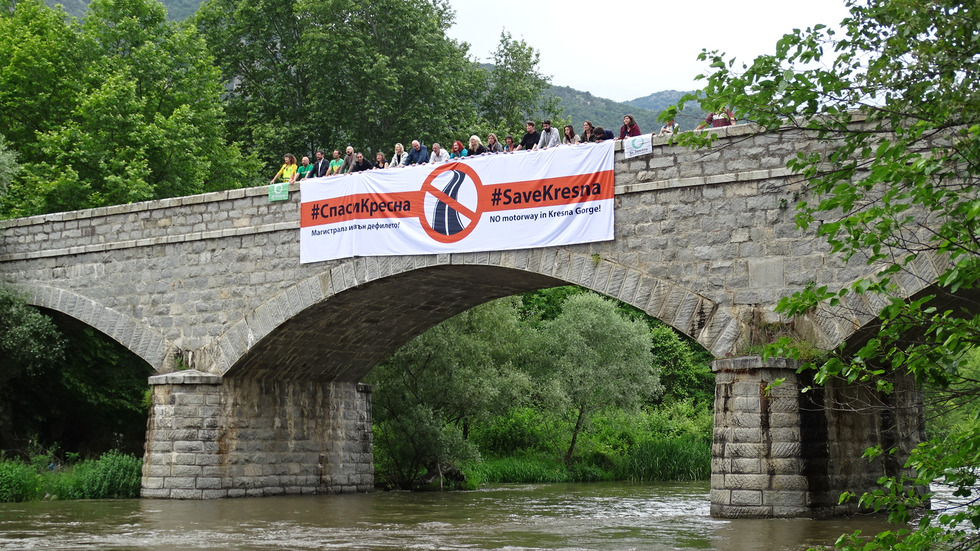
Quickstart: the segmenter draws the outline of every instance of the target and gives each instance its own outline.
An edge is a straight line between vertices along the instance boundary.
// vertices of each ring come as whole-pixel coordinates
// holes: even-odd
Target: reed
[[[679,438],[650,440],[640,442],[633,446],[616,468],[616,478],[620,480],[645,481],[685,481],[704,480],[710,478],[711,444],[710,439],[689,436]]]

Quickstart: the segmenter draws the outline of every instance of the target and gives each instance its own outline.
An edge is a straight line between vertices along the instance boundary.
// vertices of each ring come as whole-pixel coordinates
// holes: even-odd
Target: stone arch
[[[163,335],[135,319],[108,308],[93,300],[68,290],[42,285],[12,285],[12,287],[24,293],[29,304],[59,312],[87,324],[115,340],[148,363],[157,372],[161,371],[165,363],[166,354],[173,346]]]
[[[827,350],[836,348],[843,343],[856,344],[864,339],[869,328],[876,325],[878,316],[888,303],[881,295],[874,293],[859,294],[849,293],[840,299],[840,304],[835,306],[822,305],[815,311],[803,317],[803,322],[797,330],[801,337],[814,343],[818,348]],[[949,258],[934,251],[923,251],[905,269],[891,276],[892,282],[898,286],[901,298],[909,300],[935,289],[940,274],[950,266]],[[878,265],[860,279],[875,280],[883,267]],[[855,278],[842,287],[849,287],[859,279]],[[954,295],[963,298],[966,294],[962,291]]]
[[[205,362],[215,374],[257,373],[263,376],[358,381],[374,365],[409,340],[435,324],[473,306],[493,299],[535,289],[574,283],[635,306],[693,338],[719,358],[731,354],[742,332],[740,322],[726,309],[692,291],[609,260],[563,248],[552,248],[508,253],[495,252],[453,255],[354,258],[329,267],[324,271],[288,287],[253,310],[223,334],[203,353]],[[330,341],[316,348],[308,345],[318,339]]]

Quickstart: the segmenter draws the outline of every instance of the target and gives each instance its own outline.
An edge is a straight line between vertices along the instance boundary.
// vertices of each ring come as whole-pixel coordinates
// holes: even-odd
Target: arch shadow
[[[355,382],[408,341],[439,322],[489,300],[543,288],[576,284],[635,306],[694,339],[718,357],[730,354],[741,333],[741,323],[726,309],[720,307],[699,294],[607,260],[595,261],[592,256],[563,249],[542,249],[509,255],[500,253],[351,259],[291,286],[265,302],[225,332],[204,353],[206,363],[225,376]]]

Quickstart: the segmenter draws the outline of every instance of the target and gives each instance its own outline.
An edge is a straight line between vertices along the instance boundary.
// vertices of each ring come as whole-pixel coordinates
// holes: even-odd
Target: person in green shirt
[[[339,150],[333,150],[333,160],[331,160],[329,164],[328,175],[332,175],[339,174],[344,162],[340,154]]]
[[[297,170],[297,180],[301,180],[306,178],[307,174],[314,168],[308,156],[302,157],[302,161]]]

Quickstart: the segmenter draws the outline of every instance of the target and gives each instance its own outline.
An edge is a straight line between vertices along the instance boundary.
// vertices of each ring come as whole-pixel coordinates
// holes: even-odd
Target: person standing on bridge
[[[621,128],[619,140],[625,139],[627,137],[633,137],[638,136],[642,133],[632,114],[626,114],[623,120],[624,123]]]
[[[291,183],[296,179],[298,167],[296,162],[296,158],[292,154],[288,153],[284,155],[284,163],[282,166],[270,182],[270,185],[275,184],[277,179],[281,176],[282,182]]]
[[[463,146],[462,142],[458,140],[455,140],[452,145],[452,149],[449,155],[450,159],[459,159],[467,155],[467,151]]]
[[[672,135],[678,132],[679,125],[674,122],[674,119],[669,119],[667,123],[663,125],[658,135],[659,136],[667,136]]]
[[[531,150],[536,147],[540,139],[540,134],[535,129],[535,121],[526,121],[526,133],[522,138],[516,150]]]
[[[448,153],[443,149],[439,143],[432,143],[432,150],[429,158],[429,162],[435,164],[447,162],[450,158]]]
[[[491,132],[488,135],[486,146],[489,153],[498,153],[503,152],[503,148],[498,140],[496,134]]]
[[[353,173],[363,171],[374,169],[374,165],[369,161],[365,159],[362,153],[358,152],[355,157],[355,160],[349,173]]]
[[[304,156],[297,170],[297,180],[302,180],[307,178],[309,174],[313,170],[314,166],[310,161],[309,156]]]
[[[322,150],[318,150],[315,154],[316,160],[311,171],[308,172],[305,179],[323,177],[328,173],[329,163],[326,159]]]
[[[591,143],[597,141],[598,137],[595,131],[595,128],[591,121],[587,120],[583,124],[583,132],[580,137],[580,141],[583,143]]]
[[[574,145],[580,143],[580,136],[577,134],[575,134],[573,126],[570,124],[564,126],[562,141],[562,145]]]
[[[480,138],[476,135],[472,135],[469,140],[468,155],[480,155],[488,152],[488,150],[482,143]]]
[[[343,164],[339,150],[334,150],[332,155],[333,157],[329,164],[328,175],[334,175],[339,174],[342,168]]]
[[[697,126],[695,130],[700,130],[711,124],[713,128],[731,126],[735,124],[736,120],[734,112],[729,108],[725,108],[718,112],[710,112],[704,121]]]
[[[408,166],[427,163],[429,156],[427,148],[417,140],[413,140],[411,149],[406,160],[406,165]]]
[[[389,165],[391,167],[402,167],[406,166],[406,162],[408,154],[401,143],[396,143],[394,146],[394,153],[391,161]]]
[[[347,146],[346,152],[340,172],[344,174],[347,174],[351,172],[353,165],[355,161],[355,155],[354,150],[352,146]]]
[[[543,128],[540,134],[539,141],[533,149],[545,149],[557,146],[561,144],[561,139],[559,131],[556,129],[552,128],[550,120],[544,120],[542,124]]]

